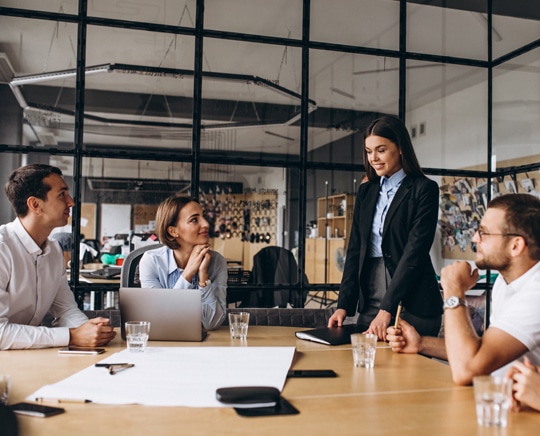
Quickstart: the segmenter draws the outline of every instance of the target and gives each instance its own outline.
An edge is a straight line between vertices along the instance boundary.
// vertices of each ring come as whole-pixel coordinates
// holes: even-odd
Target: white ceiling
[[[357,111],[397,113],[399,103],[397,59],[314,50],[310,54],[310,97],[320,107]],[[397,50],[399,4],[393,0],[341,0],[333,2],[331,9],[324,0],[312,0],[312,38],[331,42]],[[75,68],[76,63],[77,25],[0,16],[0,51],[6,54],[17,76]],[[87,66],[105,63],[119,63],[193,70],[194,38],[113,28],[88,27]],[[480,13],[409,4],[408,47],[412,51],[485,60],[486,46],[486,20]],[[274,81],[293,92],[301,93],[301,49],[234,41],[205,39],[204,71],[255,75]],[[205,23],[208,28],[283,37],[301,38],[301,0],[250,0],[207,1]],[[482,69],[462,66],[443,66],[410,60],[408,82],[408,110],[413,110],[484,81],[488,78]],[[89,15],[180,25],[191,27],[195,16],[195,1],[155,0],[114,2],[93,0],[89,2]],[[234,136],[203,133],[202,148],[227,147],[237,150],[298,154],[300,133],[298,126],[236,128]],[[138,146],[189,147],[191,136],[185,129],[106,125],[86,121],[85,143]],[[192,97],[191,79],[116,73],[87,76],[87,89],[136,93],[149,95]],[[282,104],[300,104],[295,99],[282,96],[258,85],[204,80],[202,97],[220,100]],[[494,20],[494,53],[500,56],[540,37],[539,21],[496,16]],[[28,117],[43,120],[35,126],[38,132],[53,142],[72,141],[73,120],[70,116],[46,113],[38,114],[34,110]],[[321,127],[310,129],[309,150],[350,135],[351,131]],[[134,120],[191,123],[190,118],[177,118],[166,111],[159,116],[110,113],[104,106],[93,115]],[[40,0],[39,9],[76,13],[77,1]],[[42,82],[46,86],[57,86],[60,92],[74,87],[74,78]],[[35,0],[0,0],[0,6],[35,7]],[[204,123],[216,122],[209,113],[203,113]]]

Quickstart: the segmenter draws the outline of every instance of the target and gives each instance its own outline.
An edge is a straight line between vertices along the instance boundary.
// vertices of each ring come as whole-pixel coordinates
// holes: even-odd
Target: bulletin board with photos
[[[487,193],[488,185],[488,178],[477,178],[443,177],[441,181],[440,192],[440,217],[438,223],[441,237],[442,257],[448,259],[474,260],[476,251],[476,245],[472,240],[487,207],[488,197]],[[522,193],[528,193],[540,198],[540,172],[537,170],[532,173],[521,173],[497,177],[491,180],[491,199],[503,194]]]
[[[96,239],[96,203],[86,203],[82,202],[80,206],[80,231],[81,235],[84,235],[84,239],[90,240],[91,239]],[[72,220],[73,212],[72,210],[67,224],[62,231],[68,232],[72,232]]]

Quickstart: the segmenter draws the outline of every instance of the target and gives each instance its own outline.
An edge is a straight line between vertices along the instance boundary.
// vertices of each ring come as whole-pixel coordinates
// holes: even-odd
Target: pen
[[[110,375],[114,375],[119,372],[124,370],[135,366],[134,364],[124,363],[120,363],[122,364],[117,364],[101,365],[104,367],[108,368],[109,372]]]
[[[400,316],[402,308],[402,304],[400,303],[398,306],[396,315],[395,319],[394,328],[397,329],[399,328],[399,324]]]
[[[117,366],[111,366],[109,369],[109,373],[110,375],[114,375],[119,372],[126,369],[130,368],[134,366],[134,364],[125,364],[127,365]]]
[[[95,367],[103,367],[108,368],[112,366],[120,366],[131,365],[128,363],[97,363],[96,362]]]
[[[34,401],[41,402],[45,402],[66,403],[91,403],[92,401],[88,399],[80,399],[74,398],[70,399],[54,398],[47,398],[39,397],[34,399],[36,400]]]
[[[134,366],[134,364],[126,363],[97,363],[96,362],[95,367],[103,367],[108,369],[109,370],[109,374],[113,375],[119,372],[120,371],[130,368]]]

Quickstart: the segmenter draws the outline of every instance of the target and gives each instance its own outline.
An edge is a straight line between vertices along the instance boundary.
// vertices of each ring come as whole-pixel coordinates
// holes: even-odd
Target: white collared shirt
[[[77,327],[89,320],[78,308],[67,280],[62,251],[56,242],[48,241],[43,250],[34,242],[17,217],[13,222],[0,226],[0,349],[21,349],[55,347],[69,345],[69,327]],[[55,327],[41,327],[41,323],[48,312],[55,318]]]

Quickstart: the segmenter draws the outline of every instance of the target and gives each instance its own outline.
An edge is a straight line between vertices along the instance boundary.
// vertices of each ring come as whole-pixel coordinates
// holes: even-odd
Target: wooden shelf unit
[[[354,206],[354,195],[348,194],[339,194],[328,197],[328,208],[327,206],[326,197],[318,198],[317,209],[317,216],[318,238],[310,238],[306,240],[306,262],[305,271],[310,283],[341,283],[342,272],[338,266],[336,259],[336,251],[340,250],[343,256],[346,250],[351,229]]]
[[[347,243],[352,223],[354,204],[354,196],[350,194],[339,194],[328,197],[328,206],[326,197],[318,198],[317,209],[317,222],[319,237],[326,238],[344,238]]]

